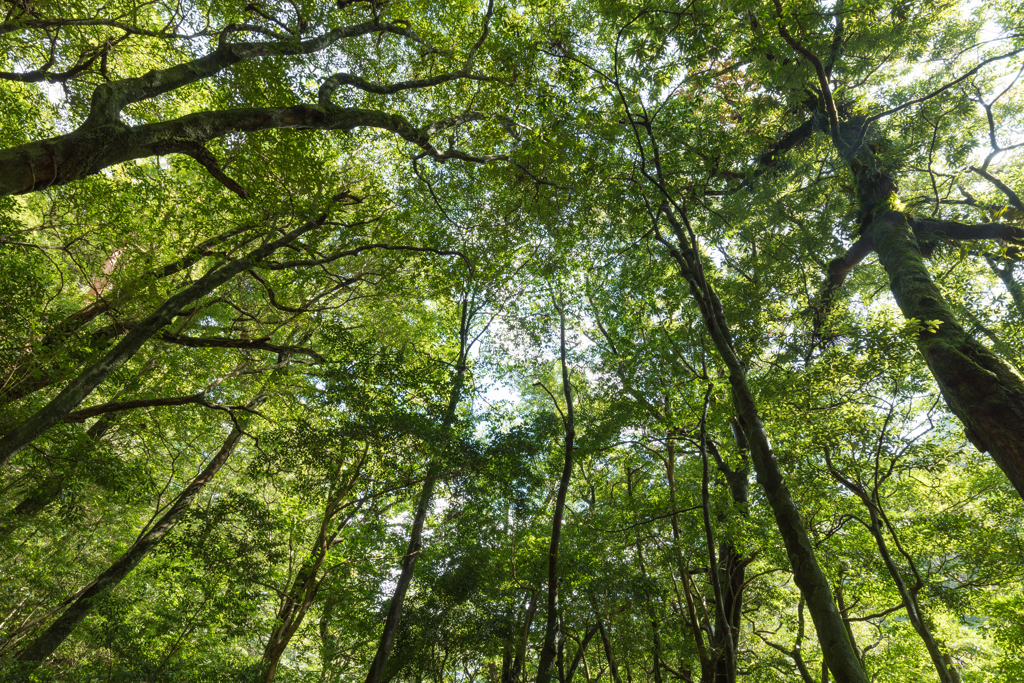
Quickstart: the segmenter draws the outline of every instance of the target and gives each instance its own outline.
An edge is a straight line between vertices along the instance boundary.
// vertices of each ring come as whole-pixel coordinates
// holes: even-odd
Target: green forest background
[[[995,682],[1024,680],[1024,145],[1024,10],[1017,1],[799,0],[451,0],[254,0],[3,0],[0,24],[0,679],[7,681],[351,681],[355,683]]]

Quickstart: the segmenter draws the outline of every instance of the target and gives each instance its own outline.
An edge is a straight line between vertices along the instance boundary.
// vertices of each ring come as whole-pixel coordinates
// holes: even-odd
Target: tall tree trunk
[[[12,430],[0,442],[0,467],[4,466],[12,456],[62,420],[84,400],[103,381],[126,362],[155,334],[174,319],[184,307],[197,301],[238,274],[252,268],[281,247],[292,242],[304,234],[320,227],[326,216],[310,221],[277,239],[267,243],[246,255],[211,270],[192,284],[171,296],[153,313],[138,324],[104,357],[86,369],[45,406]]]
[[[437,468],[431,463],[419,496],[415,516],[410,532],[409,543],[401,564],[400,574],[388,608],[383,631],[374,657],[367,672],[366,683],[380,683],[383,677],[385,668],[396,638],[404,604],[404,599],[412,580],[415,565],[422,546],[422,532],[431,501],[437,477]]]
[[[708,404],[713,390],[713,384],[709,384],[704,399],[700,423],[699,446],[702,463],[702,510],[707,554],[709,561],[709,575],[713,590],[715,606],[714,622],[721,626],[716,630],[719,642],[713,643],[716,647],[716,658],[715,674],[721,668],[726,678],[725,683],[735,683],[736,661],[731,623],[726,612],[725,598],[711,518],[710,501],[710,472],[706,429]],[[720,660],[724,666],[717,665]]]
[[[675,546],[673,551],[676,556],[677,568],[683,587],[683,593],[685,597],[687,618],[682,619],[688,627],[697,652],[702,674],[702,681],[709,677],[713,667],[713,663],[706,648],[703,635],[694,605],[689,585],[690,577],[689,571],[684,562],[680,551],[681,531],[678,516],[678,507],[675,489],[675,430],[669,427],[666,438],[666,457],[665,462],[670,504],[672,512],[670,519]]]
[[[652,646],[653,668],[654,683],[663,683],[663,678],[661,668],[662,648],[660,634],[660,626],[657,618],[651,619],[652,631]]]
[[[733,544],[723,539],[718,549],[720,580],[723,592],[723,623],[717,613],[712,638],[712,642],[716,648],[722,648],[724,639],[729,637],[734,655],[731,659],[719,658],[715,661],[713,680],[717,683],[728,683],[736,680],[738,662],[735,655],[739,650],[739,638],[741,623],[742,596],[745,583],[745,568],[752,558],[740,556]],[[734,469],[722,458],[714,442],[709,439],[706,443],[707,450],[715,459],[718,468],[727,481],[733,506],[745,516],[750,515],[747,508],[749,488],[745,441],[738,444],[742,458],[742,466]],[[719,516],[719,522],[724,522],[724,516]]]
[[[612,683],[622,683],[619,672],[618,665],[607,630],[602,619],[598,615],[597,623],[607,661],[608,661],[609,669],[612,680]]]
[[[757,480],[764,492],[786,549],[795,582],[807,603],[823,653],[838,683],[867,683],[867,678],[846,632],[842,617],[837,608],[828,582],[817,561],[812,544],[776,459],[747,380],[746,371],[733,347],[732,336],[719,299],[703,273],[703,266],[688,236],[666,201],[663,210],[675,235],[678,248],[659,236],[690,286],[693,297],[701,311],[704,324],[728,369],[734,407],[749,449]]]
[[[291,639],[300,627],[309,608],[315,598],[321,582],[319,572],[329,550],[351,516],[342,521],[337,527],[332,528],[333,521],[342,508],[342,502],[356,483],[362,463],[360,458],[353,474],[343,486],[339,481],[336,489],[327,502],[318,533],[308,556],[303,562],[283,599],[275,621],[275,626],[264,649],[263,660],[265,683],[271,683],[275,678],[279,662]]]
[[[651,595],[646,594],[644,600],[652,628],[652,644],[653,674],[655,683],[662,683],[661,664],[660,666],[661,652],[660,629],[657,610]],[[643,547],[639,530],[635,537],[635,545],[641,576],[649,580],[649,576],[644,559]],[[634,496],[632,480],[632,470],[627,470],[627,494],[633,504]]]
[[[416,512],[410,532],[409,543],[401,564],[400,574],[388,608],[382,633],[376,652],[367,672],[365,683],[381,683],[387,662],[395,642],[404,604],[404,599],[411,584],[415,567],[422,545],[422,532],[432,499],[434,488],[441,469],[435,459],[429,465],[417,503]],[[457,408],[462,396],[471,342],[469,338],[471,322],[476,312],[467,295],[463,299],[459,335],[460,346],[448,405],[442,420],[442,431],[447,434],[455,420]]]
[[[967,437],[980,451],[989,453],[1020,494],[1024,498],[1024,379],[1014,367],[967,334],[957,320],[927,270],[917,242],[904,213],[884,209],[868,225],[865,234],[870,237],[889,279],[892,292],[904,316],[922,323],[922,329],[915,334],[915,341],[938,385],[946,404],[964,425]]]
[[[524,616],[523,625],[515,645],[515,650],[511,665],[509,679],[502,683],[523,683],[525,679],[525,665],[529,639],[529,634],[535,614],[539,604],[537,600],[537,591],[533,588]]]
[[[877,253],[889,280],[891,291],[904,317],[920,325],[915,341],[939,387],[946,404],[964,425],[966,436],[979,451],[988,453],[1024,498],[1024,377],[1009,363],[966,333],[928,272],[919,245],[905,213],[900,210],[895,179],[888,174],[866,140],[861,121],[843,123],[841,140],[836,134],[838,150],[853,172],[862,219],[863,236]],[[840,675],[831,666],[834,677]]]
[[[195,498],[217,473],[235,450],[243,434],[241,428],[236,424],[219,450],[205,467],[178,496],[165,514],[149,529],[117,560],[88,585],[65,602],[67,606],[58,618],[17,656],[17,661],[23,665],[25,674],[31,673],[58,648],[72,632],[76,625],[146,557],[174,527],[188,509]],[[259,397],[249,403],[249,407],[253,408],[265,399],[262,392]]]
[[[584,659],[586,650],[589,643],[598,630],[597,624],[588,629],[584,635],[583,639],[579,642],[577,650],[566,674],[564,683],[571,683],[574,676],[580,664]],[[660,683],[660,681],[655,682]]]
[[[953,683],[953,679],[941,652],[924,618],[914,591],[906,585],[901,572],[893,558],[886,542],[882,524],[883,511],[872,497],[871,493],[859,484],[841,474],[833,465],[830,457],[826,453],[826,461],[833,478],[860,499],[869,512],[870,524],[867,529],[875,541],[880,555],[901,597],[909,620],[923,642],[932,660],[941,683]]]
[[[558,556],[563,516],[568,489],[571,481],[575,435],[575,416],[566,355],[565,312],[564,304],[554,303],[559,314],[560,334],[560,361],[563,393],[566,404],[566,410],[563,416],[564,436],[564,463],[553,515],[551,536],[548,557],[548,609],[545,636],[540,655],[536,683],[548,683],[551,677],[551,671],[556,655],[556,640],[558,633]]]

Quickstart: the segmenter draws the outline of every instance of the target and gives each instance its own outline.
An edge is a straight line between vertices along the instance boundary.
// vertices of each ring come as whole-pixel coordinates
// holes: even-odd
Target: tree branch
[[[990,182],[994,185],[1007,197],[1009,202],[1012,206],[1020,211],[1024,212],[1024,203],[1016,193],[1004,183],[985,169],[971,166],[970,170],[976,173]]]
[[[822,286],[817,302],[812,308],[814,315],[812,326],[814,338],[819,341],[822,336],[822,331],[832,308],[837,291],[843,285],[848,274],[852,269],[871,253],[873,246],[867,238],[863,237],[853,244],[845,254],[830,261],[827,267],[826,279]]]
[[[250,412],[256,412],[246,407],[239,405],[225,405],[208,402],[204,393],[191,395],[163,398],[138,399],[118,402],[111,402],[72,412],[66,415],[62,421],[67,422],[83,422],[90,418],[113,412],[119,412],[141,408],[175,406],[197,404],[208,408],[222,410],[244,410]]]
[[[231,133],[248,133],[276,129],[352,131],[357,128],[376,128],[394,133],[424,150],[425,154],[438,161],[457,159],[477,163],[508,159],[505,155],[474,156],[455,149],[439,152],[430,142],[430,133],[478,115],[465,115],[420,129],[401,115],[366,109],[311,105],[298,105],[290,107],[248,108],[194,113],[172,120],[130,127],[120,123],[91,127],[83,126],[72,133],[47,140],[29,143],[0,151],[0,195],[20,194],[69,183],[97,173],[102,169],[131,160],[173,153],[188,153],[210,141]]]
[[[826,68],[819,57],[800,43],[791,35],[782,21],[783,14],[780,0],[774,0],[778,22],[779,33],[791,47],[807,59],[813,67],[816,73],[829,122],[830,133],[837,150],[842,150],[839,127],[838,114],[832,95]]]
[[[1020,244],[1024,244],[1024,228],[1019,227],[1004,223],[991,223],[969,224],[946,220],[912,217],[908,221],[913,229],[914,235],[934,235],[951,239],[964,240],[1003,240]]]
[[[871,123],[885,117],[914,105],[921,103],[933,98],[969,78],[975,74],[982,68],[990,63],[1012,57],[1024,51],[1023,47],[1011,52],[984,60],[963,75],[924,96],[912,99],[897,106],[871,116],[867,117],[863,124],[865,128]]]
[[[295,346],[272,344],[269,337],[254,339],[212,338],[190,337],[165,333],[155,337],[158,341],[193,348],[217,348],[262,350],[271,352],[306,355],[319,363],[328,363],[327,359],[311,349]]]

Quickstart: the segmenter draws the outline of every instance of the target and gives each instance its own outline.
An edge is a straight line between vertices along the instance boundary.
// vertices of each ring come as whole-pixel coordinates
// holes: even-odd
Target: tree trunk
[[[330,548],[337,536],[345,526],[346,519],[335,529],[331,529],[332,522],[342,507],[342,502],[356,483],[362,461],[355,466],[355,472],[346,485],[339,485],[327,502],[319,531],[308,556],[301,566],[284,597],[275,622],[275,626],[264,649],[263,664],[265,673],[264,682],[270,683],[274,680],[279,662],[291,639],[300,627],[309,608],[315,598],[320,585],[318,574]]]
[[[709,384],[704,400],[700,424],[700,435],[699,446],[702,463],[702,510],[707,554],[709,561],[709,575],[713,590],[715,606],[714,620],[719,626],[716,630],[717,642],[713,642],[716,651],[714,672],[716,680],[719,669],[725,674],[725,683],[735,683],[736,660],[731,622],[727,615],[721,574],[725,567],[720,570],[711,519],[710,500],[710,474],[706,428],[708,403],[713,389],[713,384]]]
[[[597,621],[598,627],[607,661],[608,661],[610,674],[612,679],[612,683],[622,683],[618,668],[618,665],[606,628],[602,619],[598,616]]]
[[[522,683],[525,679],[524,671],[529,639],[529,632],[538,606],[537,597],[537,591],[533,590],[524,616],[524,620],[511,665],[510,676],[507,683]]]
[[[437,476],[432,466],[428,472],[419,496],[415,516],[410,532],[410,538],[406,553],[402,560],[399,578],[389,606],[382,635],[367,674],[366,683],[380,683],[398,631],[405,597],[412,580],[414,567],[422,546],[422,531],[430,505]]]
[[[103,381],[126,362],[155,334],[174,319],[184,307],[198,300],[240,273],[252,268],[279,248],[293,241],[304,234],[320,227],[326,216],[314,221],[310,221],[279,238],[254,250],[247,255],[211,270],[194,283],[171,296],[153,313],[137,325],[104,357],[86,369],[45,406],[12,430],[0,442],[0,467],[4,466],[12,456],[62,420],[84,400]]]
[[[904,316],[923,325],[915,334],[917,346],[936,380],[947,406],[964,424],[967,437],[980,451],[989,453],[1020,494],[1024,498],[1024,378],[1007,362],[966,334],[927,271],[916,240],[904,213],[887,209],[872,220],[867,230],[889,279],[892,292]]]
[[[732,336],[719,299],[703,274],[703,267],[680,223],[669,208],[665,213],[671,225],[678,244],[678,249],[666,240],[662,240],[690,286],[691,292],[701,311],[704,324],[728,369],[734,407],[749,449],[757,480],[765,494],[786,549],[795,582],[807,603],[824,656],[838,683],[867,683],[867,679],[845,630],[843,620],[835,604],[829,584],[817,561],[812,544],[776,459],[751,391],[746,380],[746,372],[733,347]]]
[[[189,268],[208,256],[214,255],[214,248],[243,233],[254,230],[254,225],[244,225],[224,232],[198,244],[187,252],[181,259],[146,272],[132,282],[123,284],[67,317],[50,329],[40,341],[32,345],[11,364],[25,369],[12,374],[0,390],[0,405],[12,402],[65,379],[55,371],[53,360],[62,348],[69,348],[69,361],[82,361],[88,357],[87,353],[80,350],[75,338],[82,334],[85,327],[102,314],[116,310],[138,293],[138,282],[149,282],[170,276]],[[103,349],[115,338],[127,332],[129,327],[115,322],[89,334],[86,344],[90,349]],[[252,235],[244,241],[251,241]]]
[[[0,525],[0,542],[4,541],[16,528],[36,515],[59,498],[64,491],[65,479],[61,474],[48,479],[7,514],[7,520]],[[114,422],[113,416],[103,416],[95,422],[79,440],[67,458],[72,461],[79,459],[93,447],[106,433]]]
[[[840,127],[843,139],[837,138],[839,151],[851,170],[856,186],[864,237],[870,242],[887,274],[891,291],[904,317],[918,326],[915,341],[939,387],[946,404],[964,425],[966,437],[981,452],[988,452],[1023,498],[1024,494],[1024,379],[1015,367],[966,334],[925,266],[919,245],[905,213],[900,211],[895,179],[884,170],[885,164],[878,159],[867,140],[861,121],[851,120]],[[861,143],[855,147],[850,140]]]
[[[87,586],[65,602],[67,607],[56,620],[18,655],[17,661],[23,665],[25,674],[31,673],[58,648],[71,633],[77,624],[89,614],[93,607],[122,581],[174,527],[190,506],[193,500],[212,479],[234,451],[243,434],[237,424],[232,429],[222,446],[207,465],[178,496],[167,512],[127,550],[124,554]],[[251,409],[264,399],[262,394],[248,405]]]
[[[598,631],[598,627],[596,624],[588,629],[579,645],[568,670],[565,677],[565,683],[571,683],[574,676],[580,664],[584,658],[587,646],[592,638]],[[660,681],[655,682],[660,683]]]
[[[731,659],[719,658],[715,661],[713,680],[717,683],[730,683],[736,680],[738,662],[735,655],[739,650],[739,638],[741,623],[742,596],[745,583],[745,569],[751,558],[740,557],[732,543],[722,540],[718,549],[720,580],[723,594],[724,622],[718,617],[717,610],[712,640],[713,646],[722,649],[725,637],[730,638],[733,655]],[[727,479],[733,506],[745,516],[749,514],[747,507],[749,487],[745,442],[739,443],[744,465],[737,469],[730,467],[720,455],[713,441],[706,441],[708,451],[714,456],[718,468]],[[720,523],[725,519],[720,517]]]
[[[908,588],[900,570],[893,558],[886,543],[882,525],[884,512],[878,503],[877,483],[873,491],[869,492],[865,487],[841,474],[834,466],[826,451],[826,461],[832,477],[845,488],[858,497],[869,512],[870,524],[867,529],[875,541],[880,555],[900,595],[909,620],[921,638],[932,660],[941,683],[953,683],[952,678],[942,654],[922,615],[914,590]],[[895,539],[895,530],[890,526],[892,532]],[[912,564],[911,569],[916,572]]]
[[[420,493],[406,553],[402,560],[399,578],[388,608],[383,631],[364,683],[381,683],[387,662],[398,632],[405,597],[413,577],[414,568],[422,546],[422,531],[431,502],[435,484],[440,472],[440,467],[431,461]],[[458,405],[462,396],[470,347],[469,332],[474,312],[470,307],[469,298],[463,298],[459,335],[460,346],[448,405],[442,420],[442,432],[447,433],[454,422]]]
[[[652,643],[653,671],[654,683],[663,683],[663,678],[661,670],[661,656],[662,648],[660,636],[660,627],[657,619],[652,619],[651,623],[652,627]]]
[[[575,432],[575,422],[573,401],[566,357],[565,313],[564,306],[556,303],[560,324],[560,360],[563,393],[566,403],[566,411],[563,417],[564,433],[564,464],[553,514],[551,535],[548,558],[548,609],[544,643],[541,649],[536,683],[548,683],[556,655],[556,638],[558,634],[558,556],[562,523],[566,499],[572,473]]]

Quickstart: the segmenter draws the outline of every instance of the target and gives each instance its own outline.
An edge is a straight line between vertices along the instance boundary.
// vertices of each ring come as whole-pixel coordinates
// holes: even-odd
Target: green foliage
[[[675,256],[698,258],[809,538],[872,681],[935,679],[935,664],[905,608],[899,582],[907,586],[935,643],[968,681],[1006,681],[1024,676],[1024,505],[992,458],[975,450],[917,348],[957,327],[1018,369],[1024,357],[1024,281],[1021,277],[1021,158],[1020,3],[785,0],[780,3],[638,0],[495,2],[293,2],[13,3],[0,24],[0,143],[4,176],[69,163],[51,150],[95,111],[94,93],[197,72],[233,43],[262,43],[228,66],[129,101],[107,137],[187,120],[189,135],[228,111],[306,106],[378,114],[387,122],[335,131],[287,121],[251,131],[243,121],[204,139],[206,158],[180,139],[157,141],[124,163],[108,164],[95,153],[86,172],[0,200],[0,435],[6,436],[109,354],[142,320],[205,275],[312,220],[319,226],[190,303],[56,424],[0,468],[0,676],[15,680],[28,669],[16,658],[92,581],[148,535],[240,427],[239,445],[136,568],[97,601],[31,681],[266,681],[271,635],[287,632],[276,681],[362,681],[377,648],[425,481],[436,481],[385,682],[519,683],[535,677],[547,609],[549,547],[568,419],[559,358],[558,310],[567,311],[566,360],[575,418],[575,457],[557,556],[563,676],[600,618],[611,651],[593,634],[574,676],[596,682],[615,664],[624,680],[710,680],[724,647],[716,590],[734,590],[739,680],[757,683],[819,677],[823,652],[745,445],[736,441],[735,381]],[[823,284],[875,215],[903,213],[950,318],[902,311],[897,280],[873,255],[854,263],[831,291]],[[1001,227],[1003,239],[967,239],[920,227],[931,220]],[[319,87],[338,71],[363,79],[319,102]],[[817,66],[792,44],[820,58],[838,117],[833,131]],[[358,83],[408,85],[389,94]]]

